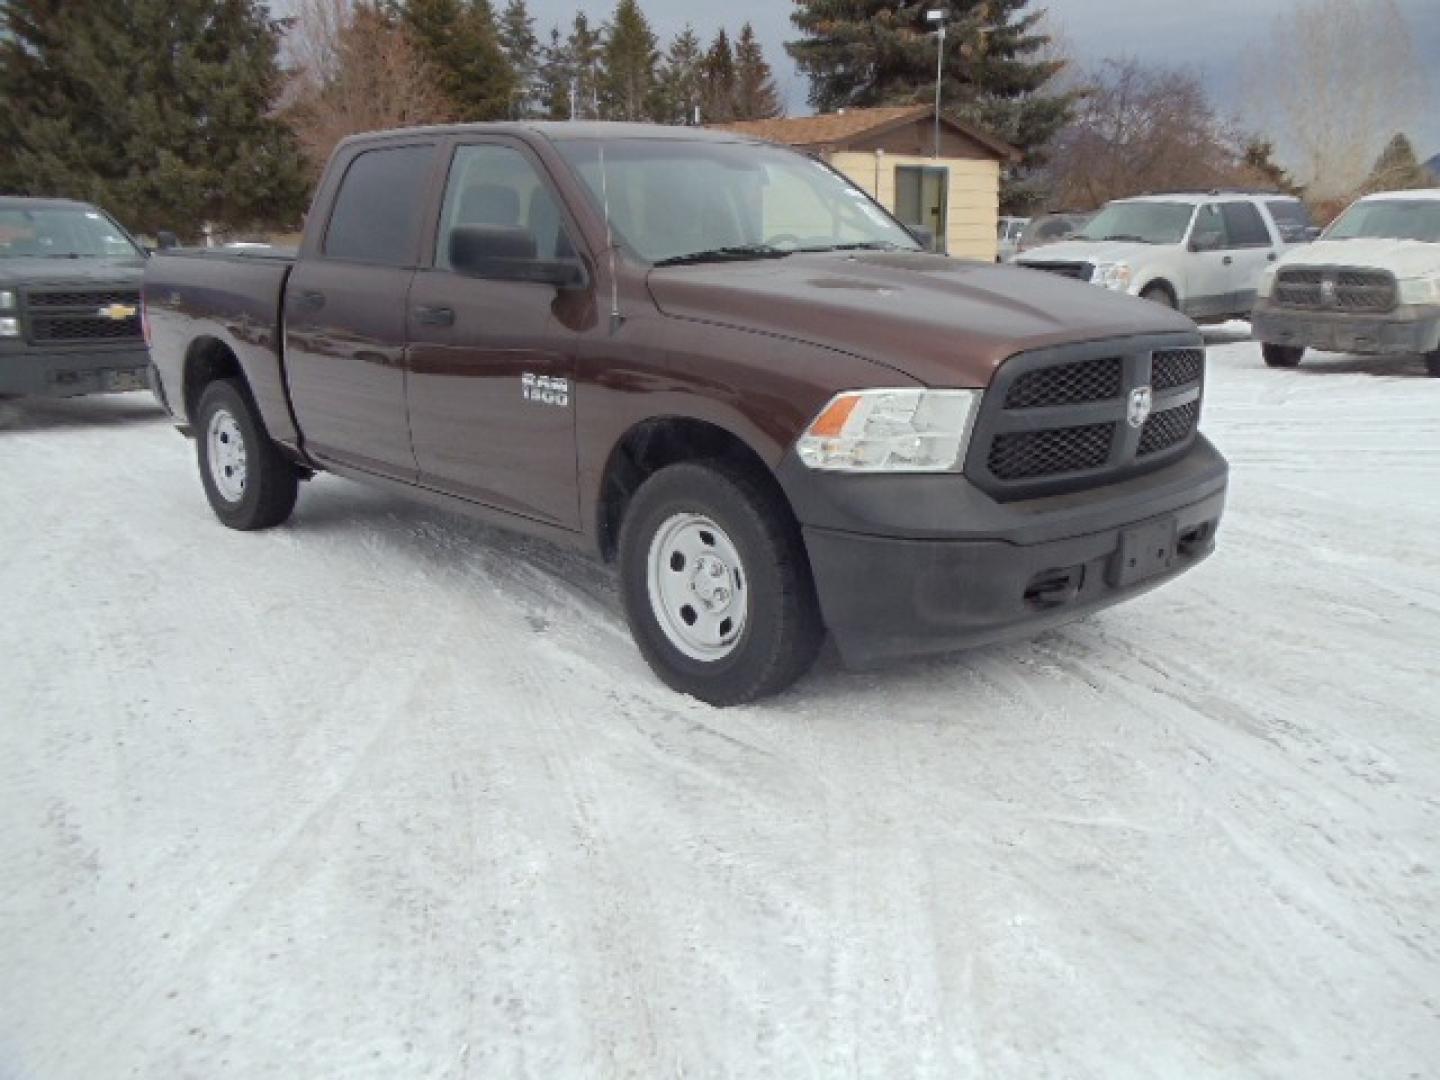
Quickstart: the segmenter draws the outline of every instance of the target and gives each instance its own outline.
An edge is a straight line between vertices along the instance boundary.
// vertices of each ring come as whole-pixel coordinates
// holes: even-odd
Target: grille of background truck
[[[1342,312],[1384,313],[1393,310],[1397,301],[1397,286],[1393,275],[1385,271],[1354,268],[1308,267],[1285,267],[1278,272],[1273,294],[1274,303],[1285,307]]]
[[[140,301],[138,289],[114,289],[31,290],[25,294],[25,327],[28,340],[33,344],[42,345],[142,340],[142,330],[138,312]],[[118,304],[134,308],[137,314],[116,320],[100,313],[102,309]]]
[[[1092,279],[1094,272],[1094,264],[1089,262],[1020,262],[1018,265],[1088,282]]]
[[[981,408],[966,471],[977,484],[1002,500],[1049,494],[1111,482],[1124,475],[1155,467],[1181,456],[1194,443],[1200,415],[1205,363],[1204,348],[1171,336],[1064,347],[1016,356],[1001,366]],[[1152,392],[1152,410],[1139,428],[1130,423],[1131,392],[1148,385]]]

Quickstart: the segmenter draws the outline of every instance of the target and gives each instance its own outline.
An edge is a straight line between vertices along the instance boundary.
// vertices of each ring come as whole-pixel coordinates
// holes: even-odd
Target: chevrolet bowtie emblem
[[[119,303],[113,303],[99,309],[98,313],[100,317],[114,321],[123,321],[134,317],[137,312],[136,306]]]

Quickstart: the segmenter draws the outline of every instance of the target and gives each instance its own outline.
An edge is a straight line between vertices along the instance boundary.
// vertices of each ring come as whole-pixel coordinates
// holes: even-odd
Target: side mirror
[[[580,287],[585,281],[584,268],[578,259],[560,259],[546,260],[538,258],[536,240],[530,231],[522,227],[461,225],[450,230],[448,245],[450,266],[455,272],[482,279],[526,282],[551,285],[563,289]]]
[[[166,230],[159,230],[156,234],[156,250],[163,251],[173,250],[179,247],[180,245],[177,235],[172,231]]]

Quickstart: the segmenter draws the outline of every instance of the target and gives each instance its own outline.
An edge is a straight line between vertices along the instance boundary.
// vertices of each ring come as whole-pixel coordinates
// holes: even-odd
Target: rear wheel
[[[1440,378],[1440,349],[1428,354],[1424,357],[1428,375],[1436,378]]]
[[[1268,343],[1264,343],[1261,348],[1265,364],[1274,368],[1293,368],[1300,363],[1305,351],[1304,346],[1291,346]]]
[[[785,689],[811,666],[825,636],[801,537],[786,505],[773,490],[730,462],[683,462],[659,470],[637,490],[627,510],[619,542],[620,579],[625,609],[633,636],[649,665],[668,686],[720,707],[747,702]]]
[[[255,530],[279,525],[291,515],[298,495],[298,473],[268,436],[246,389],[238,381],[229,379],[212,382],[202,393],[196,415],[198,463],[205,491],[213,511],[223,524],[238,530]]]

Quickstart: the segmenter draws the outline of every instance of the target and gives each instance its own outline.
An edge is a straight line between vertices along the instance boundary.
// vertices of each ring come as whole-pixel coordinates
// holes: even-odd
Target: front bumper
[[[0,394],[40,397],[65,397],[140,389],[147,386],[148,352],[142,344],[132,348],[74,352],[33,349],[0,352]]]
[[[1211,554],[1224,505],[1228,476],[1225,461],[1203,437],[1183,460],[1158,472],[1082,492],[1005,504],[991,500],[962,477],[816,477],[834,505],[822,514],[825,498],[801,498],[797,507],[825,622],[848,666],[865,667],[896,657],[946,652],[1034,635],[1146,591],[1179,575]],[[1152,524],[1171,538],[1161,559],[1140,576],[1123,570],[1137,537],[1147,536]],[[888,534],[833,527],[837,520],[853,525],[886,509],[915,508]],[[782,481],[788,489],[801,478],[782,466]],[[879,480],[890,485],[845,482]]]
[[[1425,354],[1440,349],[1440,309],[1433,307],[1402,307],[1383,315],[1364,315],[1341,312],[1311,311],[1280,307],[1262,299],[1252,314],[1252,330],[1255,338],[1265,343],[1312,348],[1321,351],[1368,355],[1392,355]]]

